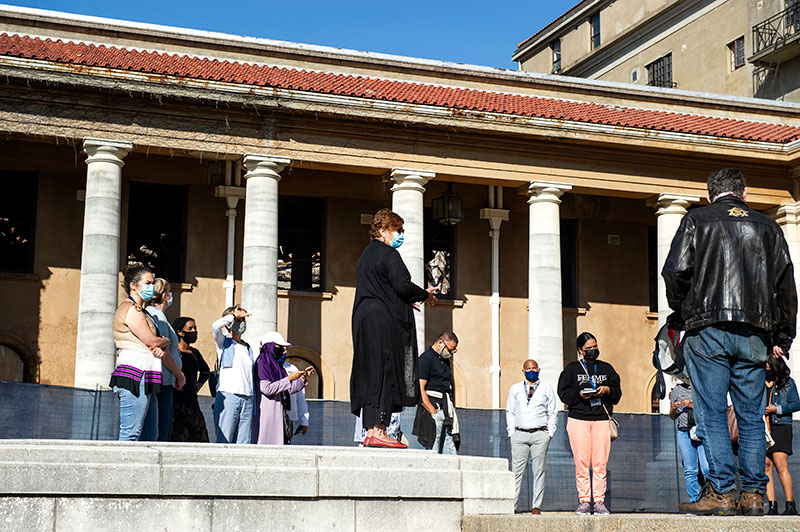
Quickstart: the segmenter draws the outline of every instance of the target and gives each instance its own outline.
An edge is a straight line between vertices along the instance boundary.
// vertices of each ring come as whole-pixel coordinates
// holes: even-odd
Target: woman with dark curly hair
[[[372,240],[363,252],[358,262],[356,272],[356,291],[352,317],[352,329],[354,353],[350,384],[351,410],[356,417],[361,413],[363,425],[367,430],[364,446],[406,448],[404,444],[388,436],[385,429],[392,413],[401,411],[404,406],[416,406],[419,399],[418,352],[413,308],[416,304],[435,301],[434,288],[424,289],[414,284],[404,262],[397,250],[404,241],[403,218],[388,209],[382,209],[375,214],[370,231]]]
[[[786,504],[783,515],[797,515],[797,510],[794,501],[792,479],[788,466],[788,458],[792,453],[792,413],[800,409],[800,400],[795,383],[790,376],[790,370],[782,357],[768,359],[767,363],[766,382],[768,402],[765,412],[768,427],[775,443],[767,449],[766,466],[766,473],[769,479],[766,492],[768,503],[768,515],[778,515],[778,508],[775,495],[773,468],[777,471],[786,500]]]

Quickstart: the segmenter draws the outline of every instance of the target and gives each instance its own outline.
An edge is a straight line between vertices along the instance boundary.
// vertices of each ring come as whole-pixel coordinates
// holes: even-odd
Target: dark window
[[[324,238],[325,198],[318,198],[279,196],[279,218],[278,289],[304,291],[321,291],[323,286],[322,279],[323,266],[322,262]]]
[[[795,31],[800,30],[800,0],[786,0],[786,7],[787,27],[796,26]]]
[[[456,299],[456,294],[455,278],[453,265],[455,261],[455,226],[442,224],[432,218],[432,208],[426,207],[424,211],[425,288],[440,286],[439,299]]]
[[[185,278],[187,227],[187,187],[183,186],[137,183],[131,183],[128,207],[127,254],[128,263],[140,262],[153,270],[156,276],[164,278],[171,282],[183,282]]]
[[[731,71],[733,71],[744,66],[745,62],[744,43],[744,38],[743,36],[728,44],[730,54],[731,66]]]
[[[562,307],[575,308],[579,307],[578,296],[577,267],[578,258],[577,233],[577,220],[573,219],[560,219],[560,226],[561,280],[562,298]]]
[[[646,67],[648,75],[648,85],[659,87],[674,87],[672,79],[672,62],[671,53],[647,65]]]
[[[556,73],[560,72],[561,68],[561,40],[559,39],[551,43],[552,57],[552,73]]]
[[[37,175],[32,173],[0,171],[0,183],[3,188],[3,192],[0,196],[0,271],[15,273],[34,273],[34,252],[36,212],[37,208]]]
[[[654,383],[653,389],[652,387],[651,392],[651,413],[660,413],[660,401],[657,394],[657,388]]]
[[[591,49],[593,50],[600,47],[601,42],[600,31],[600,14],[598,13],[590,17],[590,26],[591,30],[590,43]]]
[[[649,308],[650,312],[658,312],[658,268],[657,245],[657,228],[653,226],[648,226],[647,240],[649,296]]]

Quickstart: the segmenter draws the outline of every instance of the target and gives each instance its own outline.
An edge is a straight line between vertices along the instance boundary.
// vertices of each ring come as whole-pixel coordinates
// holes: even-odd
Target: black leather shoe
[[[778,505],[776,501],[768,501],[768,510],[765,515],[778,515]]]
[[[787,501],[785,510],[782,515],[797,515],[798,513],[795,504],[796,503],[792,500],[793,501]],[[776,514],[777,512],[777,503],[776,505]]]

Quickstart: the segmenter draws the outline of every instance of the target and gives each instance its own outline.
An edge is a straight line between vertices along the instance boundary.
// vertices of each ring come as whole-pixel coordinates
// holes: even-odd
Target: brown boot
[[[763,502],[764,498],[763,494],[752,492],[742,492],[737,507],[738,512],[740,515],[751,516],[764,516],[764,507]]]
[[[731,516],[736,515],[736,505],[734,497],[733,490],[724,494],[718,494],[713,488],[710,483],[707,483],[700,499],[693,503],[680,503],[680,511],[695,515],[708,515]]]

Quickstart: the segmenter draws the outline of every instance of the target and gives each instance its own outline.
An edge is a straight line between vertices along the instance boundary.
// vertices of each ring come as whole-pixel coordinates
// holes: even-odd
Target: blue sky
[[[8,4],[112,18],[283,40],[514,69],[517,65],[509,60],[517,44],[576,4],[579,0],[515,0],[463,1],[409,0],[402,2],[379,3],[340,1],[298,0],[248,0],[215,2],[176,0],[91,1],[13,0]]]

